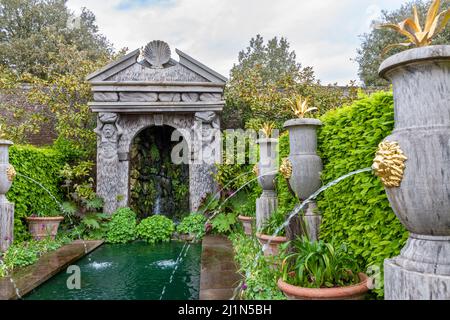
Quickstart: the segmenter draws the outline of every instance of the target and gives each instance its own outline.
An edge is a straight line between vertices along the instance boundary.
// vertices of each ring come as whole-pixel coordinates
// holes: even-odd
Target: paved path
[[[82,257],[86,254],[84,244],[80,241],[76,241],[64,246],[55,251],[43,255],[35,264],[13,271],[12,277],[21,297],[24,296],[35,288],[43,283]],[[18,298],[14,286],[11,281],[10,277],[0,278],[0,300],[13,300]],[[87,254],[91,252],[101,245],[104,241],[86,241]]]
[[[203,239],[202,246],[202,253],[201,262],[202,266],[201,270],[200,293],[200,300],[228,300],[232,298],[234,293],[234,289],[238,286],[241,278],[237,271],[236,265],[234,261],[234,251],[231,243],[226,237],[220,236],[207,236]]]

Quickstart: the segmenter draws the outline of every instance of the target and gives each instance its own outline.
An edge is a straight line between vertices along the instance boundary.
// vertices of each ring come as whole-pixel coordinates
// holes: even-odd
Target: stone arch
[[[179,50],[175,50],[179,57],[179,62],[168,56],[164,56],[165,64],[154,66],[154,61],[162,61],[159,57],[149,56],[138,49],[86,77],[92,86],[94,101],[90,103],[91,111],[98,113],[98,125],[96,131],[98,136],[97,157],[97,192],[105,201],[104,211],[111,214],[119,207],[126,207],[129,202],[130,147],[136,135],[147,127],[167,125],[180,131],[190,147],[189,160],[195,160],[189,166],[190,209],[196,211],[205,194],[217,191],[217,185],[212,176],[216,166],[211,161],[210,150],[220,150],[220,139],[213,138],[220,129],[219,113],[223,110],[224,103],[223,94],[226,78]]]

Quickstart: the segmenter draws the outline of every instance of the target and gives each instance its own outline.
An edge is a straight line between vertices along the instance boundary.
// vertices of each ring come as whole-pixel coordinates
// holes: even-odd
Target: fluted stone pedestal
[[[6,197],[0,195],[0,252],[3,252],[7,250],[13,241],[14,215],[14,204],[7,201]]]
[[[271,214],[277,210],[278,205],[278,201],[277,196],[275,191],[265,190],[260,198],[256,202],[256,212],[257,230],[259,230],[263,227],[265,222],[270,218]]]
[[[385,298],[388,300],[450,300],[450,237],[446,236],[427,236],[411,234],[406,245],[403,249],[400,255],[392,259],[385,260]]]
[[[320,228],[322,220],[322,216],[318,210],[317,205],[315,202],[311,202],[307,207],[304,216],[304,220],[309,238],[312,241],[316,241],[320,238],[319,237]]]
[[[9,163],[9,147],[13,145],[13,143],[9,141],[0,139],[0,252],[6,251],[12,243],[13,239],[14,213],[14,205],[9,202],[5,196],[11,186],[16,173],[13,167]]]

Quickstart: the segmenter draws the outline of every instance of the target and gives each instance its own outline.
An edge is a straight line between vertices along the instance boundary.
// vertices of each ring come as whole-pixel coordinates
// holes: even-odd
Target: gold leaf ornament
[[[16,176],[17,172],[16,174],[15,168],[11,165],[10,164],[6,171],[7,175],[7,177],[8,181],[12,182]]]
[[[385,187],[389,188],[400,187],[401,183],[403,179],[404,171],[406,166],[405,163],[407,158],[401,149],[398,142],[385,141],[379,144],[377,153],[373,163],[372,169],[374,170],[375,175],[379,177]]]
[[[279,170],[281,175],[286,179],[290,179],[292,175],[292,165],[291,161],[287,158],[283,159],[283,160]]]
[[[259,168],[258,164],[255,164],[253,168],[253,172],[258,178],[259,176]]]

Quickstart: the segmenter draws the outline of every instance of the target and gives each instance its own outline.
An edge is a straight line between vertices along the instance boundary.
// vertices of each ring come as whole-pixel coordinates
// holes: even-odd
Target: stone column
[[[0,140],[0,252],[5,252],[13,242],[14,216],[14,204],[10,203],[5,196],[11,186],[16,173],[13,166],[9,164],[9,148],[12,144],[12,142],[4,140]]]
[[[119,166],[118,143],[122,133],[122,131],[118,123],[119,116],[115,113],[100,113],[98,117],[98,125],[95,131],[98,136],[97,165],[97,194],[104,199],[104,212],[111,214],[117,209],[120,201],[118,186],[119,180]]]
[[[195,114],[195,122],[193,130],[193,140],[191,144],[193,155],[192,163],[190,165],[190,207],[193,212],[197,211],[201,204],[208,194],[215,194],[218,190],[218,183],[213,179],[217,171],[216,164],[220,162],[221,156],[221,144],[220,123],[219,118],[215,112],[199,112]]]
[[[258,232],[273,213],[277,210],[278,202],[275,186],[275,179],[278,172],[278,139],[269,139],[267,138],[258,140],[260,147],[260,160],[258,164],[258,181],[263,189],[262,196],[256,200],[256,224]]]
[[[380,145],[374,162],[373,169],[384,185],[391,206],[398,218],[410,233],[409,239],[399,256],[385,260],[384,268],[385,296],[386,300],[450,300],[450,72],[450,46],[444,45],[411,49],[395,55],[384,61],[380,68],[380,75],[392,81],[394,93],[395,130]]]

